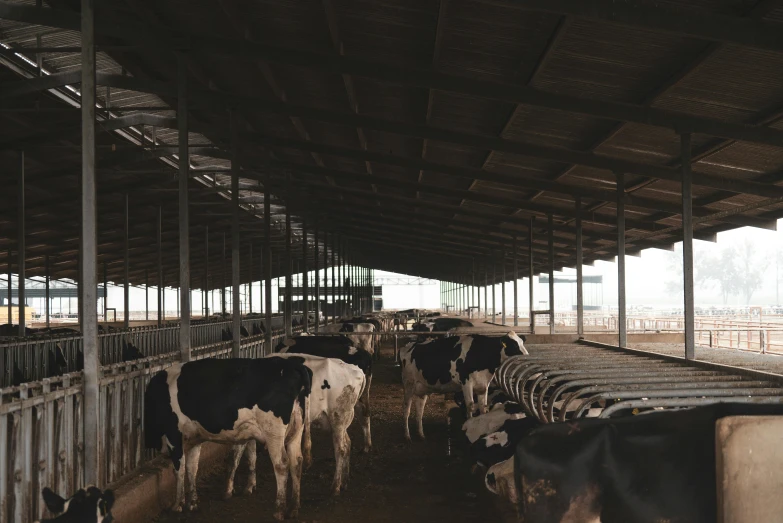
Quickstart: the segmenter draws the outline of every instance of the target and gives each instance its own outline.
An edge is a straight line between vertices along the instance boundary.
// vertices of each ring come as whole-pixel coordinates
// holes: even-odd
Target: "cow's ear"
[[[65,500],[47,487],[44,487],[42,491],[42,496],[45,504],[49,511],[55,514],[59,514],[63,512],[65,507]]]

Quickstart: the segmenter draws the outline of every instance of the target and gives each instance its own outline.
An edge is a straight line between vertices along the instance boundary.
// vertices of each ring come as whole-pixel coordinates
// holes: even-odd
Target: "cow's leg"
[[[467,420],[472,418],[475,406],[473,399],[473,385],[471,381],[467,380],[465,384],[463,384],[462,389],[465,404],[466,414]]]
[[[174,503],[172,507],[172,511],[177,512],[182,512],[185,504],[185,483],[186,461],[187,452],[183,452],[179,462],[179,468],[175,469],[176,479],[176,491]]]
[[[414,405],[416,410],[416,414],[418,426],[418,433],[419,437],[423,440],[425,439],[423,428],[423,420],[424,408],[428,398],[428,394],[423,396],[414,398]]]
[[[485,414],[489,411],[488,404],[489,384],[478,397],[480,405],[480,413]]]
[[[404,427],[405,439],[409,442],[411,442],[411,439],[409,427],[409,421],[411,406],[413,399],[413,391],[406,387],[404,393],[404,410],[403,414],[404,420]]]
[[[342,478],[344,469],[345,449],[344,439],[347,435],[342,427],[338,428],[333,426],[332,431],[333,444],[335,457],[335,472],[332,487],[332,494],[335,496],[339,496],[342,483]]]
[[[270,458],[272,462],[277,486],[275,519],[279,520],[283,520],[285,515],[288,477],[289,473],[289,459],[285,448],[284,435],[275,435],[272,437],[268,437],[266,443]]]
[[[189,448],[187,452],[186,463],[186,471],[188,483],[187,492],[187,501],[186,508],[191,511],[197,510],[198,501],[197,492],[197,476],[201,447],[200,443]]]
[[[247,482],[244,493],[249,495],[253,493],[256,487],[256,473],[257,451],[257,446],[256,441],[252,440],[246,444],[245,453],[248,459],[248,473]]]
[[[368,376],[364,393],[359,402],[362,404],[363,410],[362,426],[364,438],[364,445],[363,452],[368,453],[372,448],[371,425],[370,391],[372,380],[372,376]]]
[[[350,463],[352,444],[351,440],[346,428],[344,435],[344,441],[345,455],[343,461],[343,469],[342,484],[341,486],[342,490],[346,490],[348,486],[350,474]]]
[[[298,423],[293,432],[289,434],[286,444],[286,449],[288,460],[288,465],[292,483],[292,497],[288,517],[296,518],[300,507],[301,479],[303,464],[303,458],[301,450],[302,444],[303,422],[301,418],[291,423]]]
[[[233,495],[235,474],[246,446],[252,443],[252,442],[232,446],[231,455],[229,462],[229,471],[226,485],[226,489],[224,494],[223,499],[230,499]]]

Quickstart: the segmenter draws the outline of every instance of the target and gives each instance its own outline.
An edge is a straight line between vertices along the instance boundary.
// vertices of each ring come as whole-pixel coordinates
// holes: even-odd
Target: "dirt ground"
[[[330,486],[334,470],[334,462],[330,436],[320,431],[313,431],[313,466],[302,475],[302,505],[298,519],[293,521],[312,523],[365,522],[448,523],[491,521],[499,523],[512,523],[516,520],[511,509],[485,489],[482,475],[469,473],[472,463],[466,458],[467,446],[462,442],[459,423],[450,421],[449,410],[454,404],[439,396],[431,396],[425,411],[424,428],[427,440],[406,444],[401,423],[402,403],[402,388],[399,368],[392,363],[390,350],[384,350],[382,361],[375,365],[371,394],[373,450],[369,455],[360,453],[362,435],[357,423],[353,423],[349,433],[354,444],[349,488],[338,498],[331,498]],[[271,464],[263,451],[259,449],[257,471],[258,490],[250,496],[236,496],[227,502],[221,499],[225,481],[224,474],[200,475],[199,480],[199,510],[193,513],[165,513],[152,520],[160,523],[273,522],[275,484]],[[244,487],[246,474],[242,465],[237,475],[235,491],[239,492]]]

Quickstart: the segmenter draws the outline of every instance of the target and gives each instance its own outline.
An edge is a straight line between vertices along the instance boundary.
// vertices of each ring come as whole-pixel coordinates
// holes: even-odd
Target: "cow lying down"
[[[763,405],[723,403],[683,410],[650,412],[642,415],[609,419],[581,419],[537,426],[516,444],[513,457],[490,466],[485,479],[487,488],[517,503],[521,519],[527,523],[600,521],[604,523],[644,523],[664,521],[698,523],[713,523],[718,520],[716,495],[715,426],[718,419],[729,416],[783,415],[783,405]]]
[[[114,503],[114,492],[109,490],[102,491],[93,485],[86,488],[78,490],[71,498],[65,499],[58,495],[48,488],[43,488],[42,497],[47,508],[55,517],[51,519],[44,519],[35,523],[48,523],[52,522],[69,523],[109,523],[113,520],[111,509]]]
[[[333,494],[338,495],[342,489],[347,487],[350,465],[351,439],[346,431],[354,418],[354,408],[365,386],[365,375],[357,366],[349,364],[337,359],[299,354],[277,354],[268,357],[273,358],[282,358],[302,363],[312,372],[312,391],[306,402],[307,406],[304,423],[303,450],[304,464],[307,469],[312,464],[311,447],[311,425],[332,432],[336,468],[332,488]],[[256,441],[251,441],[244,444],[234,446],[227,484],[225,497],[230,498],[233,493],[234,477],[243,452],[247,453],[249,465],[246,493],[252,492],[256,483]]]
[[[425,404],[430,393],[446,393],[461,390],[465,399],[467,416],[472,417],[474,390],[478,396],[481,413],[487,412],[487,396],[488,388],[498,367],[509,357],[527,353],[524,344],[524,339],[517,336],[513,331],[502,337],[493,338],[474,334],[457,337],[451,337],[411,343],[401,350],[402,377],[404,389],[404,418],[405,438],[410,441],[408,421],[412,404],[415,404],[419,437],[424,438],[422,419]]]
[[[208,359],[176,364],[157,373],[149,382],[145,395],[145,446],[169,452],[176,471],[177,485],[174,511],[180,511],[185,507],[194,510],[197,506],[196,481],[201,444],[206,441],[229,444],[243,444],[250,441],[256,441],[266,446],[272,462],[277,483],[276,518],[281,520],[286,513],[287,482],[290,474],[292,481],[292,504],[289,515],[297,515],[300,504],[300,486],[302,467],[301,445],[306,398],[311,392],[311,371],[300,362],[278,358],[259,359]],[[188,477],[188,499],[185,503],[185,472]]]

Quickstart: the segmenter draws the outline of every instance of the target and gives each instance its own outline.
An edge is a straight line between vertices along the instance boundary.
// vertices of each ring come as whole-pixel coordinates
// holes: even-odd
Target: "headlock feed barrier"
[[[683,358],[610,346],[591,342],[584,342],[578,345],[536,346],[529,347],[530,354],[510,358],[503,363],[496,374],[497,383],[509,396],[523,406],[527,414],[547,423],[597,415],[602,418],[634,414],[660,409],[684,408],[722,402],[745,403],[783,403],[783,376],[700,361],[687,361]]]
[[[41,489],[46,486],[62,495],[69,495],[84,485],[83,385],[81,372],[71,372],[63,375],[0,389],[0,523],[30,523],[44,516],[45,506],[41,497]],[[144,419],[143,399],[147,384],[154,374],[181,360],[177,344],[179,327],[133,329],[122,333],[101,335],[101,355],[110,362],[101,367],[99,385],[99,452],[100,488],[139,468],[142,463],[153,458],[157,452],[144,449],[143,441]],[[221,341],[221,329],[228,321],[192,326],[193,334],[192,360],[210,357],[227,358],[231,356],[231,341]],[[125,363],[115,362],[115,338],[128,335],[148,357]],[[263,334],[241,338],[241,358],[259,358],[271,352],[265,346]],[[273,347],[284,337],[283,331],[275,331],[272,339]],[[78,346],[81,337],[73,337],[71,348]],[[161,340],[168,352],[155,345],[155,340]],[[36,351],[40,349],[38,342],[29,342]],[[294,327],[294,332],[301,332],[301,327]]]

